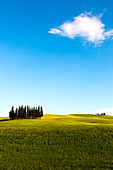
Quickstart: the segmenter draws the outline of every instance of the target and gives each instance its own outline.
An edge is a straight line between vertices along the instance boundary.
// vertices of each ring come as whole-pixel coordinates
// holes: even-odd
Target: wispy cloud
[[[68,21],[62,24],[62,25],[55,28],[50,29],[49,33],[53,34],[57,34],[63,36],[73,39],[77,37],[82,37],[85,41],[90,42],[97,46],[101,44],[107,39],[113,37],[113,29],[106,31],[105,28],[105,24],[102,23],[101,19],[102,15],[96,16],[92,15],[92,12],[88,12],[90,13],[83,13],[78,16],[77,16],[73,18],[75,20],[71,21]]]
[[[82,112],[78,113],[78,112],[74,114],[93,114],[100,113],[98,114],[105,113],[106,115],[110,115],[113,116],[113,108],[104,108],[102,109],[96,109],[95,111],[91,111],[87,112],[86,110],[86,112]]]

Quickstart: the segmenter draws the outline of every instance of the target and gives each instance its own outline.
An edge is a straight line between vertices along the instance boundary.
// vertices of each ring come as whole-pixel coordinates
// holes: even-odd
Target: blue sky
[[[110,0],[105,1],[101,0],[90,1],[92,0],[82,0],[78,1],[72,0],[47,0],[23,0],[5,0],[0,2],[0,116],[8,116],[8,112],[13,104],[16,107],[23,104],[33,106],[42,105],[44,108],[44,112],[50,114],[59,114],[82,113],[82,112],[89,113],[101,111],[109,112],[109,114],[113,114],[113,10],[112,12],[113,2]]]

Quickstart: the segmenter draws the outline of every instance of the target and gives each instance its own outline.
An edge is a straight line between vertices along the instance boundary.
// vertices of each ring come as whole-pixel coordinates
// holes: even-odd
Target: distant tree
[[[21,109],[21,117],[23,120],[24,116],[24,109],[22,104]]]
[[[10,119],[14,119],[14,107],[12,105],[12,108],[10,112],[9,111],[9,115]]]
[[[18,113],[18,108],[16,108],[15,113],[15,119],[17,119]]]
[[[25,120],[26,116],[26,105],[23,109],[23,117]]]

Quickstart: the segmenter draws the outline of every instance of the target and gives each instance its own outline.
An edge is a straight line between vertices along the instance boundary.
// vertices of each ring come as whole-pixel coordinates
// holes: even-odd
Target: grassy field
[[[113,116],[105,116],[83,115],[44,115],[43,119],[17,120],[10,120],[7,118],[0,118],[0,169],[44,169],[42,170],[48,169],[52,170],[53,169],[88,169],[113,169]]]

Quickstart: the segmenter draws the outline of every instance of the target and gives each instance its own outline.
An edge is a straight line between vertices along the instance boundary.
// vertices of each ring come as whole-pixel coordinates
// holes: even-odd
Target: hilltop
[[[13,120],[11,120],[8,118],[0,118],[0,169],[12,169],[19,169],[23,168],[28,169],[73,169],[77,168],[82,169],[90,169],[94,168],[99,169],[109,169],[113,168],[113,160],[112,156],[113,150],[113,116],[106,116],[84,115],[79,115],[45,115],[40,119]]]

